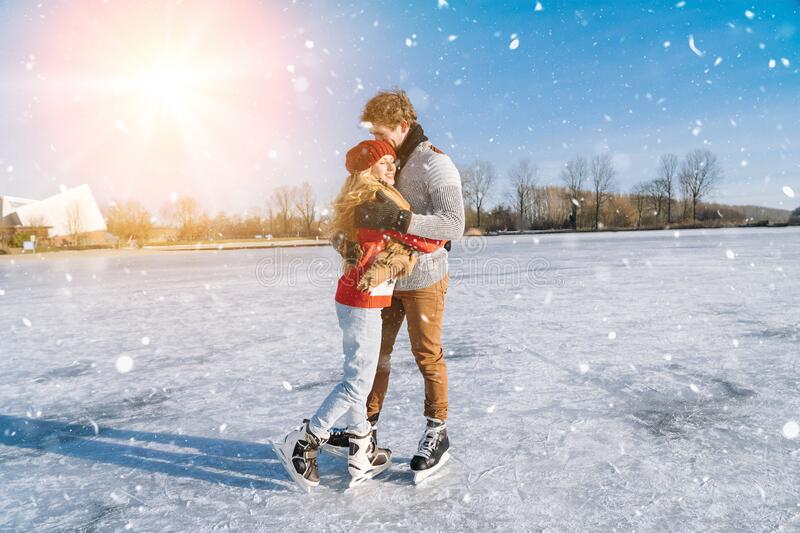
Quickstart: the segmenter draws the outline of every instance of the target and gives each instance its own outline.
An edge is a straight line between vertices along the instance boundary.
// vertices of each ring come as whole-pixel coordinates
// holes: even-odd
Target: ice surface
[[[454,243],[444,333],[450,383],[450,435],[454,457],[440,474],[415,488],[407,465],[422,431],[422,383],[403,332],[394,353],[392,381],[379,432],[381,443],[392,448],[398,463],[386,475],[355,491],[346,491],[348,475],[343,461],[326,456],[321,461],[322,486],[307,496],[294,489],[266,442],[280,437],[311,413],[338,378],[342,359],[334,309],[335,253],[327,248],[201,252],[64,253],[0,259],[0,286],[5,292],[0,309],[0,530],[272,531],[289,530],[546,530],[550,531],[673,530],[796,530],[800,525],[797,352],[800,347],[800,227],[522,236],[464,240]],[[115,369],[121,356],[135,362],[126,374]],[[275,268],[272,276],[264,277],[264,260]]]

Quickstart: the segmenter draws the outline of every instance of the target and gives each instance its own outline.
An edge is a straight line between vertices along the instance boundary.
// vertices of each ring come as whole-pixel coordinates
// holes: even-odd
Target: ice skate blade
[[[347,459],[348,455],[349,449],[344,447],[332,446],[325,444],[321,448],[324,453],[337,457]]]
[[[271,446],[278,457],[285,470],[289,474],[292,479],[304,492],[309,493],[311,492],[312,488],[318,486],[318,483],[314,483],[310,482],[297,473],[294,469],[291,459],[286,457],[281,444],[271,441],[270,442]]]
[[[450,457],[449,451],[448,449],[442,456],[437,464],[433,467],[429,469],[424,470],[414,471],[414,484],[418,485],[435,474],[438,471],[447,463]]]
[[[362,485],[380,474],[388,469],[392,465],[391,460],[386,463],[364,473],[365,474],[356,478],[352,478],[349,484],[349,488],[354,488]]]

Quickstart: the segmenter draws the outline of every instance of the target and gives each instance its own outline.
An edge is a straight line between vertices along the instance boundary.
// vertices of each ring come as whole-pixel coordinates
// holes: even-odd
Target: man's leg
[[[395,292],[393,299],[401,300],[405,311],[411,348],[419,369],[423,376],[425,384],[425,397],[424,412],[425,416],[442,420],[447,419],[448,401],[448,381],[447,370],[441,343],[442,323],[449,277],[445,276],[442,280],[426,288],[409,291]]]
[[[391,306],[383,309],[381,313],[382,321],[382,333],[378,364],[372,388],[367,401],[367,416],[370,418],[379,413],[382,407],[388,388],[391,366],[391,355],[396,338],[405,316],[403,304],[398,298],[393,297]]]

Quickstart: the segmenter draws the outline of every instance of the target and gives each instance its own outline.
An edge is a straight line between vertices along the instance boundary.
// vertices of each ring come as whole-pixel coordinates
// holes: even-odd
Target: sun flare
[[[144,70],[139,77],[137,85],[141,87],[144,99],[144,105],[179,113],[182,105],[191,94],[192,90],[196,90],[198,84],[193,82],[192,69],[175,61],[166,61]]]

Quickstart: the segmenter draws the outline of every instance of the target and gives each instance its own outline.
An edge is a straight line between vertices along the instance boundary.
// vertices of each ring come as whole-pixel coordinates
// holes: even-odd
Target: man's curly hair
[[[365,106],[361,116],[361,120],[369,123],[391,127],[396,127],[402,120],[406,120],[410,126],[416,125],[417,117],[416,112],[412,104],[405,91],[399,89],[392,91],[382,91],[368,101]]]

